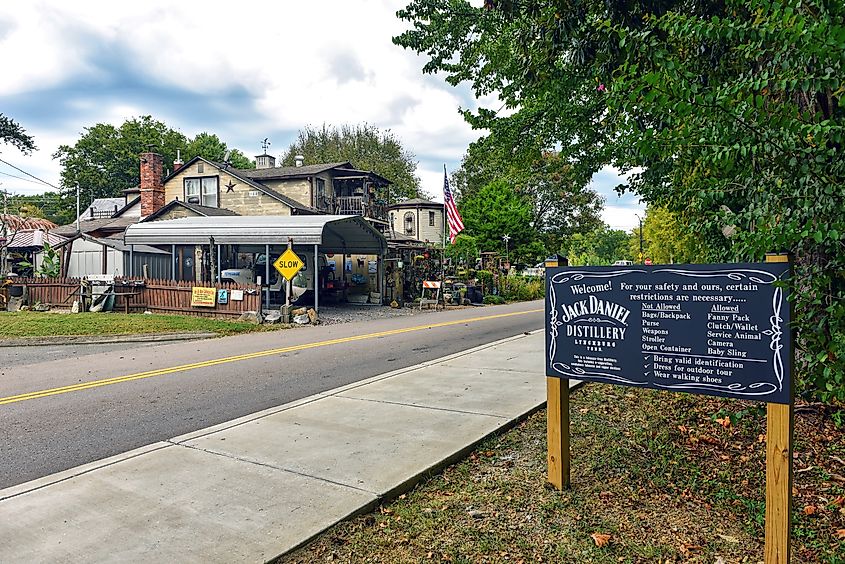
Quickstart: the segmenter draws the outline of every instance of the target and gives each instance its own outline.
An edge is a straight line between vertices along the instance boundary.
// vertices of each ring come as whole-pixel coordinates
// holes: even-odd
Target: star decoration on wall
[[[227,193],[235,191],[234,190],[234,188],[237,184],[230,180],[228,184],[224,186],[227,188]]]

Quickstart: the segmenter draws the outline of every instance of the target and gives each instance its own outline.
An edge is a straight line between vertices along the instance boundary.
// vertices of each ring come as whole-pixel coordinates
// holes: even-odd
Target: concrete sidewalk
[[[7,562],[143,561],[216,562],[262,562],[297,547],[346,517],[366,510],[412,486],[428,473],[458,459],[484,438],[514,423],[544,404],[543,332],[511,338],[371,379],[0,491],[0,560]]]

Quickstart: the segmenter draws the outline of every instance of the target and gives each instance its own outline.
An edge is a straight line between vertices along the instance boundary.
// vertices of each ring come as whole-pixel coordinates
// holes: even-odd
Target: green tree
[[[403,147],[398,137],[389,130],[383,131],[369,124],[343,125],[339,128],[324,124],[320,129],[307,126],[299,132],[297,139],[288,148],[282,157],[283,165],[291,166],[295,164],[295,156],[302,155],[308,164],[349,161],[357,168],[374,172],[393,182],[388,192],[382,195],[388,204],[422,195],[419,179],[416,175],[417,160],[414,154]]]
[[[222,161],[229,148],[215,135],[201,132],[192,140],[164,123],[148,115],[127,120],[118,127],[108,124],[99,124],[86,128],[79,140],[73,145],[61,145],[53,156],[59,159],[62,166],[61,181],[63,208],[62,215],[66,221],[75,217],[76,186],[80,188],[81,200],[84,205],[96,198],[121,196],[124,189],[138,186],[140,182],[139,155],[143,152],[153,151],[162,155],[166,171],[176,158],[178,150],[182,150],[183,157],[190,158],[198,155],[213,161]],[[248,168],[254,166],[240,151],[234,150],[230,154],[230,163],[237,168]]]
[[[643,233],[643,258],[649,258],[656,264],[694,263],[703,261],[702,257],[706,255],[696,236],[679,214],[674,213],[663,207],[650,206],[646,211],[642,229]],[[639,253],[639,227],[631,235],[629,249],[632,256],[637,257]]]
[[[446,256],[452,259],[453,263],[457,265],[465,265],[471,268],[475,268],[475,260],[479,255],[479,249],[477,239],[465,232],[461,232],[456,238],[454,244],[447,244],[446,249]]]
[[[495,180],[503,180],[511,184],[516,192],[525,197],[532,207],[531,225],[535,229],[537,238],[549,252],[557,251],[568,237],[578,232],[586,232],[601,225],[600,214],[604,200],[588,186],[591,177],[580,174],[580,169],[565,159],[557,152],[537,150],[523,153],[520,158],[515,158],[496,143],[494,139],[487,137],[471,145],[459,168],[452,177],[460,198],[471,198],[484,186]]]
[[[827,397],[845,398],[845,277],[845,248],[841,245],[845,216],[841,211],[845,166],[841,153],[845,130],[845,110],[841,104],[845,71],[845,3],[821,0],[772,2],[767,0],[683,2],[679,0],[607,2],[488,1],[480,8],[458,0],[415,0],[397,14],[413,26],[393,41],[430,57],[423,72],[442,72],[451,84],[468,83],[479,96],[495,93],[510,112],[464,112],[467,119],[517,155],[538,145],[557,148],[586,172],[600,163],[612,163],[625,170],[637,168],[628,187],[649,203],[678,214],[696,234],[705,260],[761,260],[767,250],[789,250],[797,257],[792,284],[801,356],[798,365],[806,390]]]
[[[507,251],[511,262],[535,263],[543,256],[542,247],[538,248],[535,238],[536,232],[532,226],[532,207],[529,201],[521,195],[506,181],[497,180],[485,186],[472,196],[462,198],[459,208],[467,233],[475,238],[479,249],[483,252],[499,252],[504,257],[506,249],[503,236],[508,235]]]
[[[10,118],[0,113],[0,141],[5,144],[10,144],[15,147],[23,153],[27,154],[36,149],[33,138],[16,122]]]
[[[623,230],[610,229],[605,223],[601,226],[585,233],[576,233],[568,241],[568,246],[564,252],[567,256],[571,265],[575,266],[588,265],[609,265],[618,260],[633,260],[629,241],[632,237]]]
[[[121,196],[124,189],[138,186],[140,182],[139,154],[151,150],[162,154],[165,163],[170,163],[176,158],[177,150],[187,146],[187,140],[184,135],[150,116],[126,120],[120,127],[102,123],[86,128],[79,140],[73,145],[61,145],[54,155],[62,165],[61,180],[62,196],[69,214],[75,217],[76,186],[79,186],[82,206],[96,198]]]
[[[196,156],[200,156],[214,162],[224,163],[228,154],[228,161],[234,168],[241,169],[251,169],[255,168],[255,163],[251,160],[238,149],[229,149],[226,143],[219,139],[218,135],[204,132],[198,134],[191,140],[187,144],[182,152],[183,158],[186,162]]]

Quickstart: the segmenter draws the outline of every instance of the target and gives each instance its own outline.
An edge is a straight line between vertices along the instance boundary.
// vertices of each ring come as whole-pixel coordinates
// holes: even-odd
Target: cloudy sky
[[[118,125],[128,118],[149,114],[190,136],[208,130],[249,156],[261,153],[260,141],[269,136],[271,154],[281,155],[303,125],[368,123],[394,132],[419,161],[417,172],[427,193],[441,194],[443,165],[454,171],[469,144],[479,136],[458,115],[458,107],[476,107],[492,101],[476,101],[467,88],[452,88],[440,78],[420,73],[425,60],[392,44],[390,38],[405,29],[394,13],[406,4],[401,0],[312,0],[308,2],[202,1],[169,2],[149,0],[143,2],[32,0],[0,3],[0,49],[4,80],[0,82],[0,112],[18,121],[35,139],[39,151],[25,157],[10,146],[0,146],[0,158],[58,186],[60,168],[51,156],[60,144],[74,144],[85,127],[106,121]],[[594,188],[606,197],[605,220],[613,227],[631,229],[642,207],[634,196],[618,198],[612,190],[621,180],[609,168],[594,177]],[[23,174],[0,162],[0,188],[19,194],[43,193],[45,186],[18,178]]]

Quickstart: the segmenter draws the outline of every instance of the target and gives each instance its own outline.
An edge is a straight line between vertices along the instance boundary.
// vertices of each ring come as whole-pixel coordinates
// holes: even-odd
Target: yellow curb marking
[[[205,361],[99,380],[32,392],[0,398],[0,405],[8,404],[45,397],[158,376],[268,356],[314,348],[417,331],[432,328],[436,328],[494,319],[542,312],[541,308],[526,311],[492,315],[411,327],[297,345]]]

